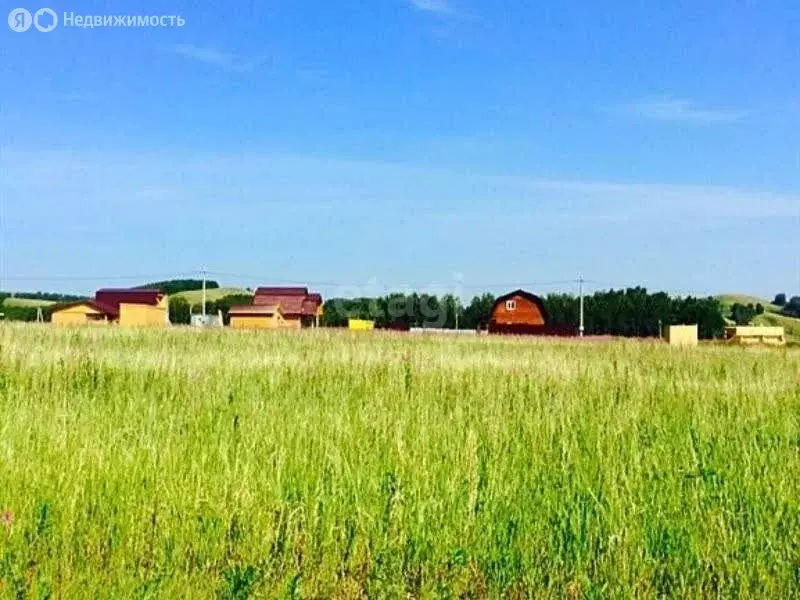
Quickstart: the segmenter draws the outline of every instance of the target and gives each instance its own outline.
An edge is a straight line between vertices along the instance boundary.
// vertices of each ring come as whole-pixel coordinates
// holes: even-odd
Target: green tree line
[[[714,298],[672,297],[663,292],[650,293],[644,288],[637,287],[624,290],[599,291],[584,297],[584,325],[586,335],[614,335],[632,337],[654,337],[660,335],[660,327],[670,324],[697,323],[700,336],[706,339],[723,336],[725,323],[721,305]],[[415,327],[455,328],[457,314],[459,329],[474,329],[486,322],[496,298],[488,293],[474,297],[465,307],[452,295],[441,296],[414,293],[409,295],[393,294],[376,298],[334,298],[325,303],[322,325],[333,327],[345,327],[349,318],[369,319],[375,321],[377,327],[386,327],[396,323],[403,323]],[[549,315],[549,325],[579,328],[579,298],[569,294],[550,294],[542,298]]]
[[[138,286],[139,289],[159,289],[168,295],[173,295],[181,292],[201,290],[203,286],[203,281],[196,279],[177,279],[175,280],[170,280],[155,282]],[[220,287],[218,282],[213,280],[206,280],[206,289],[217,289]]]
[[[15,292],[15,293],[0,291],[0,305],[8,298],[13,298],[46,301],[64,303],[72,302],[86,299],[86,296],[68,294],[41,292]]]

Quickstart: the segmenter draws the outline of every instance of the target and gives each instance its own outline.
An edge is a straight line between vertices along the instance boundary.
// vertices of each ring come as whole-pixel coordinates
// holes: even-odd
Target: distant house
[[[244,305],[231,307],[228,312],[230,327],[236,329],[278,329],[285,327],[285,321],[279,305]]]
[[[258,287],[255,292],[253,300],[253,306],[279,306],[284,322],[282,326],[288,328],[299,328],[319,325],[319,319],[323,313],[323,299],[319,293],[309,292],[307,287]]]
[[[759,344],[777,346],[782,346],[786,344],[786,337],[784,327],[776,326],[733,326],[725,328],[725,339],[730,343],[742,345],[752,345]]]
[[[488,333],[511,334],[547,335],[569,336],[576,334],[577,329],[561,327],[554,327],[549,324],[549,316],[542,300],[537,296],[521,289],[517,289],[496,299],[488,318]]]
[[[164,326],[169,323],[168,304],[167,296],[160,290],[154,289],[101,289],[96,292],[94,299],[75,302],[60,306],[52,312],[51,320],[54,325],[82,325],[94,323],[116,323],[125,327]]]

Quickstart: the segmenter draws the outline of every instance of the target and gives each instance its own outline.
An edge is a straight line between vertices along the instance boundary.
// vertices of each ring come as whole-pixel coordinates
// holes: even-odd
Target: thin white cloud
[[[652,120],[704,124],[728,123],[740,121],[748,114],[742,110],[725,107],[707,107],[686,99],[669,97],[658,97],[656,98],[647,98],[623,105],[619,108],[630,114]]]
[[[451,14],[454,12],[449,0],[409,0],[410,4],[415,8],[422,11],[440,14]]]
[[[635,221],[664,222],[733,219],[796,218],[800,195],[713,185],[697,185],[660,182],[638,183],[619,181],[556,180],[524,176],[477,174],[430,167],[356,160],[256,153],[175,155],[169,152],[143,155],[51,152],[31,153],[0,147],[8,169],[3,188],[10,199],[18,198],[28,218],[40,203],[43,208],[42,218],[54,210],[50,199],[56,196],[78,200],[87,208],[96,201],[99,207],[138,207],[144,202],[162,203],[177,215],[183,215],[188,205],[213,211],[223,197],[227,207],[238,203],[253,209],[264,206],[274,199],[281,211],[304,210],[312,204],[321,211],[351,209],[357,213],[378,200],[386,212],[402,216],[412,207],[415,212],[473,214],[478,218],[498,218],[496,213],[504,211],[515,218],[529,213],[534,219]],[[125,193],[111,193],[125,181]]]
[[[241,71],[250,71],[262,61],[243,57],[211,47],[200,46],[193,44],[179,44],[167,48],[168,51],[179,56],[195,61],[218,67],[226,70]]]
[[[325,157],[253,153],[82,151],[20,151],[0,146],[5,174],[0,185],[5,204],[1,239],[5,245],[0,277],[40,275],[44,286],[81,264],[80,276],[134,273],[127,266],[134,255],[138,273],[180,272],[198,268],[193,262],[212,242],[222,250],[215,255],[220,271],[261,274],[267,261],[271,278],[293,278],[297,253],[282,257],[273,249],[295,244],[298,234],[309,241],[304,273],[294,277],[323,277],[313,269],[310,248],[341,247],[340,263],[333,254],[323,269],[331,269],[330,280],[357,283],[375,275],[380,281],[438,281],[443,272],[465,269],[475,286],[483,281],[564,280],[567,273],[583,272],[598,280],[636,282],[662,272],[662,286],[678,289],[725,289],[733,286],[752,291],[778,289],[796,266],[794,235],[800,196],[795,192],[779,193],[722,186],[571,179],[556,180],[524,176],[493,175],[438,168]],[[390,257],[373,251],[375,247],[388,248]],[[164,256],[179,257],[165,268]],[[300,223],[289,231],[284,223]],[[737,254],[744,243],[749,252]],[[498,263],[509,266],[496,273]]]

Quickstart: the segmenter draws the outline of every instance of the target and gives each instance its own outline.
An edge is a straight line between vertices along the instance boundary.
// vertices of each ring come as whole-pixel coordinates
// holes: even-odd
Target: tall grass
[[[583,343],[535,340],[436,338],[315,332],[287,333],[176,330],[159,332],[6,325],[0,331],[0,594],[19,598],[292,597],[304,598],[531,597],[573,598],[688,597],[798,597],[800,585],[800,351],[707,347],[680,351],[644,342]]]

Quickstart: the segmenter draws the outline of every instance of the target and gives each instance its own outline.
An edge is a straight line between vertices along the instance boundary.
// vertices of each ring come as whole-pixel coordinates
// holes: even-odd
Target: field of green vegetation
[[[355,334],[319,331],[294,333],[174,330],[143,332],[111,328],[53,329],[48,326],[4,324],[0,334],[0,596],[19,598],[348,598],[509,597],[516,598],[799,597],[800,576],[800,349],[736,349],[714,344],[683,350],[637,341],[594,342]]]
[[[229,287],[221,287],[219,288],[211,288],[206,291],[206,298],[207,302],[212,302],[220,300],[225,297],[231,295],[251,295],[253,293],[243,288]],[[170,296],[171,299],[180,298],[184,299],[191,305],[201,306],[203,294],[201,290],[192,290],[177,293]]]
[[[23,298],[5,298],[0,304],[0,308],[4,307],[31,307],[35,308],[40,307],[49,307],[55,304],[55,302],[47,300],[43,300]]]

